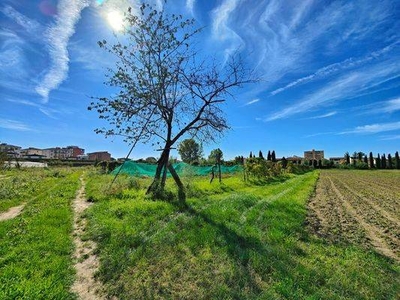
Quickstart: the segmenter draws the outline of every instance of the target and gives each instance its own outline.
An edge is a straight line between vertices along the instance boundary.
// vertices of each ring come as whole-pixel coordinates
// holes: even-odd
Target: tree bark
[[[180,179],[179,175],[177,174],[175,170],[171,164],[168,164],[168,168],[174,180],[178,187],[178,199],[181,204],[185,204],[186,202],[186,196],[184,186]]]

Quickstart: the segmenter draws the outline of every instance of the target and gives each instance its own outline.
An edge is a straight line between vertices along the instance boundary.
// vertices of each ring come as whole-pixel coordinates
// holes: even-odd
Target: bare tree
[[[195,137],[201,141],[210,141],[229,128],[220,106],[231,96],[232,89],[254,81],[251,77],[251,72],[247,71],[241,61],[232,57],[222,66],[218,66],[215,61],[210,59],[199,61],[199,56],[192,47],[194,37],[201,31],[194,28],[194,19],[184,19],[179,15],[169,15],[164,10],[158,11],[149,5],[143,4],[137,16],[130,8],[125,16],[124,42],[118,42],[110,47],[104,39],[98,44],[117,57],[115,70],[109,70],[107,85],[119,89],[116,95],[108,97],[96,97],[88,109],[97,110],[100,118],[108,121],[110,128],[100,128],[95,131],[109,136],[116,135],[123,136],[126,141],[135,145],[139,142],[146,143],[150,142],[162,148],[154,179],[147,192],[157,195],[164,190],[167,171],[169,169],[178,185],[181,199],[186,197],[178,176],[169,164],[170,149],[185,135]]]

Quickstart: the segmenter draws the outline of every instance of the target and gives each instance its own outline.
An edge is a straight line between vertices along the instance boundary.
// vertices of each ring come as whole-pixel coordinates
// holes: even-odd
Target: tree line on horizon
[[[355,168],[366,169],[400,169],[400,160],[399,153],[400,152],[396,151],[394,157],[388,152],[387,157],[384,152],[381,156],[378,152],[377,157],[374,157],[372,152],[369,153],[368,158],[365,153],[361,152],[354,152],[352,156],[347,152],[344,155],[345,165],[350,166]]]

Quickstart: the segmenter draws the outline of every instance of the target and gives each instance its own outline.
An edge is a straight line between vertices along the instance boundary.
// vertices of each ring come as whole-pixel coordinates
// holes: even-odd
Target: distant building
[[[303,159],[302,157],[299,157],[295,155],[291,156],[293,157],[287,157],[286,159],[288,162],[292,162],[294,164],[298,164],[300,165],[302,163]]]
[[[67,159],[72,158],[77,159],[79,155],[84,155],[84,149],[80,148],[77,146],[69,146],[64,148],[58,147],[48,148],[43,150],[45,157],[51,159]]]
[[[45,158],[46,156],[44,152],[44,150],[36,148],[30,147],[29,148],[23,149],[20,152],[22,158],[35,159]]]
[[[1,143],[0,146],[0,152],[2,152],[6,153],[7,157],[11,158],[15,158],[20,157],[20,155],[21,147],[7,144],[8,143]]]
[[[99,151],[101,152],[97,152],[89,153],[87,154],[89,159],[89,160],[106,161],[110,161],[111,159],[111,154],[106,151]]]
[[[84,155],[85,151],[84,149],[80,148],[77,146],[67,146],[66,148],[68,151],[69,158],[77,158],[82,155]]]
[[[328,159],[335,165],[341,164],[341,163],[345,162],[345,158],[343,157],[332,157]]]
[[[89,156],[86,154],[82,154],[84,155],[78,155],[77,158],[79,160],[89,160]]]
[[[321,162],[324,158],[324,151],[322,150],[314,150],[314,149],[310,151],[305,151],[304,154],[304,159],[307,161],[315,160],[317,161],[321,160]]]

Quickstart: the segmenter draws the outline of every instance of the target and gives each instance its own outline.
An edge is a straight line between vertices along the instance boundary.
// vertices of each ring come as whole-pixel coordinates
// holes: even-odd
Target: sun
[[[116,31],[122,31],[123,27],[123,18],[122,14],[118,11],[117,10],[113,10],[107,14],[107,20],[110,26]]]

